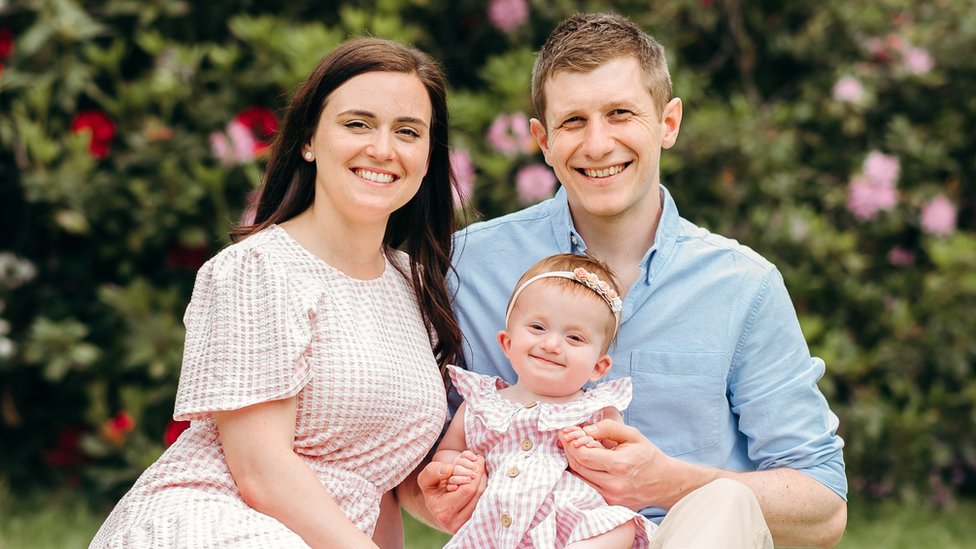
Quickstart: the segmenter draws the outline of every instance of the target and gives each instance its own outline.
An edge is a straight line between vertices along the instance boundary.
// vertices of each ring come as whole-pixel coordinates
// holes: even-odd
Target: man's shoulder
[[[492,237],[522,230],[528,227],[535,227],[543,223],[547,223],[551,217],[551,199],[520,210],[487,220],[478,221],[457,232],[457,236],[470,240],[474,240]]]
[[[494,253],[511,253],[516,250],[512,247],[550,248],[553,244],[552,213],[552,205],[550,200],[493,219],[475,222],[455,233],[455,262],[467,256],[476,255],[480,257]]]
[[[733,238],[714,233],[683,218],[680,221],[680,229],[678,239],[678,245],[683,248],[685,253],[699,254],[732,261],[739,265],[742,269],[764,275],[776,268],[774,264],[750,247]]]

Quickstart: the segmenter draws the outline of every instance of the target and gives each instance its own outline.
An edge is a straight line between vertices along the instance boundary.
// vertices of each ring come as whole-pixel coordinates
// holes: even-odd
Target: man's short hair
[[[561,71],[584,73],[594,70],[603,64],[622,57],[630,56],[637,60],[643,71],[643,80],[658,110],[660,117],[672,96],[671,80],[663,47],[652,37],[627,18],[616,14],[598,13],[576,14],[562,21],[551,33],[537,56],[532,75],[532,101],[538,117],[545,125],[546,98],[544,85],[551,78]]]

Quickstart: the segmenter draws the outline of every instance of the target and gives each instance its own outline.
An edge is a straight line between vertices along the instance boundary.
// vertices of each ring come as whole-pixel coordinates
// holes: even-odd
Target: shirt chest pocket
[[[726,392],[728,359],[724,353],[690,352],[686,353],[639,350],[632,352],[631,374],[634,388],[634,400],[627,412],[627,423],[636,427],[653,443],[668,455],[677,456],[694,452],[718,443],[720,439],[720,425],[724,424],[730,412]]]

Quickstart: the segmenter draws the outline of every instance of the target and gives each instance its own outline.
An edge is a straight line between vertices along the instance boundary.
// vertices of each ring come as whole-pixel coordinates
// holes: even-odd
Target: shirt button
[[[523,451],[528,451],[532,449],[533,445],[532,441],[530,439],[526,438],[526,439],[522,441],[520,446]]]
[[[503,527],[508,528],[512,523],[512,518],[509,514],[505,513],[503,513],[500,517],[500,522]]]
[[[538,404],[538,402],[534,402],[527,404],[524,406],[526,409],[530,409],[536,407]]]
[[[578,244],[577,239],[575,236],[571,236],[571,241],[573,245],[577,245]]]
[[[507,472],[508,477],[513,478],[517,477],[520,473],[520,470],[516,467],[512,466]]]

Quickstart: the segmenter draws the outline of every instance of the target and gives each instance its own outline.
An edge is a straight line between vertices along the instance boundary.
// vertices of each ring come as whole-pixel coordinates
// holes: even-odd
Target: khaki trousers
[[[650,548],[656,549],[773,549],[772,539],[755,495],[748,487],[737,481],[729,479],[718,479],[698,489],[679,501],[668,513],[651,539]]]

